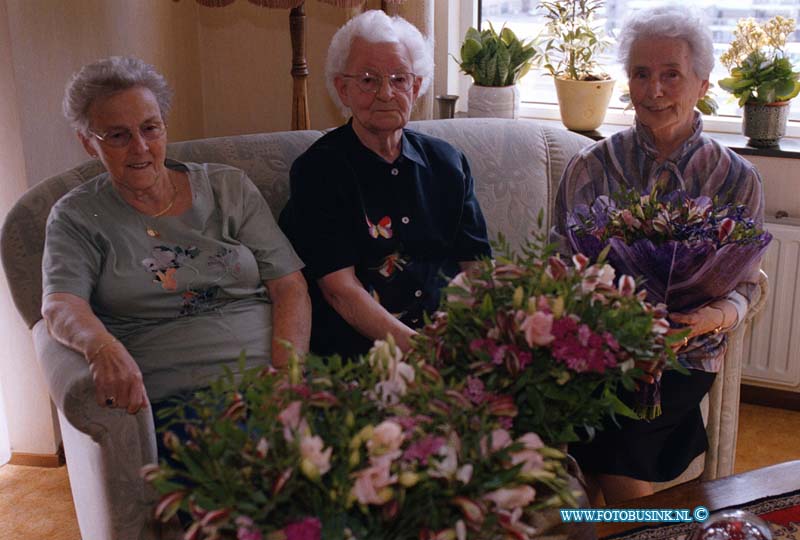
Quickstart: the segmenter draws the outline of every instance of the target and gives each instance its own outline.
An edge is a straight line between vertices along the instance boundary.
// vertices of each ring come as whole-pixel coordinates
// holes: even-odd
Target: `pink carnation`
[[[321,523],[319,519],[311,517],[309,517],[297,522],[288,524],[284,529],[286,540],[321,540]]]

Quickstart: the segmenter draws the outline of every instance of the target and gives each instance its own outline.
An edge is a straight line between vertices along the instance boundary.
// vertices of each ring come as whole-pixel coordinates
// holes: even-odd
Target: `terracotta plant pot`
[[[469,88],[468,99],[468,117],[490,117],[515,119],[519,117],[520,101],[519,89],[516,85],[501,87],[493,87],[479,86],[474,84]]]
[[[595,129],[603,123],[606,112],[612,93],[615,81],[613,79],[596,81],[579,81],[554,77],[562,122],[568,129],[575,131],[590,131]]]
[[[780,139],[785,135],[787,121],[789,113],[789,101],[766,104],[745,103],[742,124],[742,133],[749,138],[747,145],[760,148],[777,147]]]

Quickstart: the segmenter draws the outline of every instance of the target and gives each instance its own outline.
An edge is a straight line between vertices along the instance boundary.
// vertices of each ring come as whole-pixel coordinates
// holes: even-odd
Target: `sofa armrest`
[[[151,408],[147,407],[133,416],[122,409],[111,409],[95,404],[94,385],[87,363],[81,355],[63,346],[50,336],[44,321],[39,321],[33,328],[34,344],[39,362],[53,400],[60,413],[61,429],[70,476],[81,481],[70,482],[82,537],[100,540],[137,540],[157,538],[151,513],[157,496],[139,475],[143,465],[157,462],[154,425]]]

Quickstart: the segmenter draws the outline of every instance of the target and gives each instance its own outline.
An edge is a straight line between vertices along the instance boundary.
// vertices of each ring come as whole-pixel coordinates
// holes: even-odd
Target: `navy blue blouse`
[[[423,326],[423,313],[431,313],[438,308],[441,287],[460,270],[457,262],[474,260],[491,254],[485,222],[473,189],[473,181],[465,156],[445,141],[409,130],[403,130],[401,155],[391,164],[364,146],[348,123],[322,137],[294,162],[291,171],[291,197],[280,218],[280,225],[307,266],[305,270],[313,303],[312,352],[352,356],[366,352],[373,343],[349,326],[323,298],[315,282],[325,275],[352,266],[359,280],[376,300],[404,323],[413,328]]]

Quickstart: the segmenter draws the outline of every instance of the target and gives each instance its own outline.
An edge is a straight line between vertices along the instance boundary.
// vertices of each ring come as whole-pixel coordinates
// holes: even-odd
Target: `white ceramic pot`
[[[554,77],[562,122],[568,129],[576,131],[591,131],[600,126],[603,122],[612,93],[615,81],[613,79],[598,81],[577,81]]]
[[[470,88],[468,94],[468,117],[487,117],[508,118],[515,119],[519,117],[520,101],[519,89],[516,85],[501,87],[490,87],[480,86],[473,84]]]

